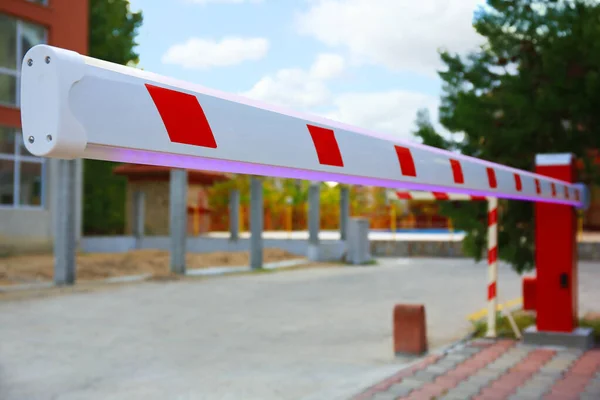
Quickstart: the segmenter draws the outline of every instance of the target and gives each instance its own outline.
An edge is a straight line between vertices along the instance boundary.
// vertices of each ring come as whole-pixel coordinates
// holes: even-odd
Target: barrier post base
[[[586,350],[594,347],[594,334],[592,328],[577,327],[571,332],[560,332],[540,331],[539,332],[535,326],[530,326],[523,331],[524,343],[529,345],[548,346],[558,346],[583,350]]]

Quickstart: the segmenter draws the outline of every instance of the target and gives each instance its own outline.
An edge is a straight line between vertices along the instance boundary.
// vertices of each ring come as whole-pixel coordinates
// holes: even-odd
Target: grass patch
[[[496,329],[498,337],[505,338],[516,339],[509,321],[504,315],[499,312],[496,315]],[[521,332],[526,328],[536,324],[535,314],[520,310],[512,313],[514,319],[517,326]],[[579,327],[587,327],[593,329],[596,342],[600,342],[600,319],[595,319],[581,318],[579,321]],[[484,337],[487,331],[487,319],[485,318],[480,320],[473,322],[474,332],[474,337]]]
[[[498,337],[516,339],[509,320],[502,314],[499,311],[496,315],[496,332]],[[522,311],[517,311],[512,314],[517,326],[521,332],[528,327],[535,324],[535,316],[529,313]],[[487,331],[487,320],[486,318],[473,322],[475,337],[484,337]]]
[[[600,343],[600,319],[590,319],[582,318],[579,322],[580,327],[592,328],[594,332],[594,338],[595,336],[596,343]]]

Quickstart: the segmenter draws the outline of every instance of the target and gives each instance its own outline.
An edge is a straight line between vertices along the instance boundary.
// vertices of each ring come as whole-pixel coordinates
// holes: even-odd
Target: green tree
[[[129,65],[137,65],[139,57],[135,50],[136,43],[135,38],[143,20],[141,12],[130,12],[128,0],[90,0],[89,7],[89,56],[120,64]],[[112,172],[116,164],[111,162],[92,160],[84,160],[84,184],[83,229],[86,234],[106,234],[119,233],[123,230],[125,222],[125,203],[126,183],[125,178],[116,176]]]
[[[597,2],[578,0],[490,0],[474,14],[474,28],[486,40],[480,49],[464,57],[444,51],[440,55],[445,67],[439,74],[443,82],[443,91],[440,109],[440,122],[448,131],[462,133],[465,139],[454,144],[461,153],[531,171],[536,153],[570,152],[584,160],[587,169],[582,179],[587,183],[596,182],[598,175],[588,155],[589,150],[598,148],[600,143],[600,26],[600,7]],[[499,223],[499,258],[508,262],[519,272],[532,269],[534,265],[534,220],[532,203],[520,201],[501,201]],[[478,260],[484,253],[486,238],[486,212],[484,204],[443,204],[442,212],[453,219],[456,228],[466,230],[467,236],[464,244],[466,252]],[[450,145],[430,126],[421,124],[415,133],[427,144],[447,149]]]

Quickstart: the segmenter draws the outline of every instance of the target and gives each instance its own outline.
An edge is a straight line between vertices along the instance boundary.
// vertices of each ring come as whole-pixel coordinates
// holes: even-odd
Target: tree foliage
[[[128,0],[90,0],[89,7],[89,56],[120,64],[136,65],[139,59],[138,55],[135,51],[137,31],[141,25],[143,20],[141,11],[134,13],[130,11]],[[92,160],[84,160],[84,186],[83,229],[86,234],[102,234],[119,233],[123,230],[125,222],[126,179],[122,177],[115,176],[112,171],[116,164],[111,162]]]
[[[448,131],[463,134],[464,140],[451,144],[434,130],[421,116],[415,134],[427,144],[443,148],[453,148],[465,154],[526,170],[532,170],[536,153],[571,152],[584,161],[586,167],[583,179],[587,184],[597,180],[598,175],[592,164],[588,151],[600,147],[600,7],[597,2],[572,0],[489,0],[474,14],[474,28],[486,40],[479,50],[464,56],[442,51],[441,58],[446,67],[439,74],[444,84],[440,111],[440,122]],[[519,201],[501,201],[499,224],[499,257],[508,262],[519,272],[532,269],[534,265],[534,220],[532,203]],[[452,218],[456,228],[466,230],[465,250],[478,260],[484,252],[486,240],[486,212],[484,204],[444,204],[441,211]]]

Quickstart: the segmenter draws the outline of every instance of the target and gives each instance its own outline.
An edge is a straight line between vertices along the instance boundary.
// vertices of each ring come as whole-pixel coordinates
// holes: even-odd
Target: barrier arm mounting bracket
[[[582,186],[395,138],[319,117],[307,115],[136,69],[106,62],[47,45],[37,45],[29,50],[22,61],[21,109],[24,144],[33,155],[66,159],[83,158],[228,172],[386,187],[391,189],[422,190],[556,203],[582,207],[588,191]]]

